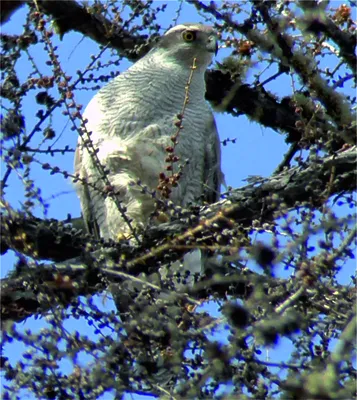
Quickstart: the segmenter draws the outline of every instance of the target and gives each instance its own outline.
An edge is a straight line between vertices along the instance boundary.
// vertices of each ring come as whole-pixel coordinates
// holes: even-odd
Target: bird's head
[[[169,58],[176,63],[184,64],[190,66],[195,58],[197,67],[205,69],[211,62],[214,54],[216,54],[218,47],[216,34],[212,27],[201,24],[188,23],[175,26],[166,32],[161,38],[156,47],[157,50],[164,56]]]

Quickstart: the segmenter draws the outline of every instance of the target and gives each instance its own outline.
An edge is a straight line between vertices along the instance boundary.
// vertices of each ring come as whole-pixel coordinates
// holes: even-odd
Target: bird
[[[174,148],[174,154],[179,161],[171,164],[171,174],[177,174],[181,168],[181,175],[168,197],[175,205],[183,207],[202,202],[212,203],[219,199],[221,180],[220,142],[212,111],[205,99],[205,72],[217,50],[217,37],[212,27],[201,24],[188,23],[175,26],[166,32],[151,51],[101,89],[90,101],[83,114],[85,129],[79,140],[75,155],[75,172],[86,184],[76,184],[83,216],[87,230],[104,239],[115,239],[130,235],[135,228],[145,228],[155,207],[155,201],[151,193],[156,190],[160,176],[167,167],[168,150]],[[195,64],[188,90],[188,102],[183,113],[181,127],[174,146],[172,139],[178,129],[175,124],[185,101],[185,90],[193,63]],[[143,193],[142,186],[148,188],[150,193]]]
[[[219,198],[223,175],[221,169],[220,141],[212,110],[205,99],[205,73],[218,49],[218,39],[213,27],[196,23],[183,23],[170,28],[158,41],[149,52],[125,71],[102,87],[90,101],[83,114],[83,124],[75,155],[75,173],[78,178],[76,187],[80,202],[84,221],[88,232],[104,240],[116,240],[129,237],[153,223],[152,217],[158,204],[170,202],[175,206],[185,208],[190,206],[216,202]],[[122,320],[133,314],[129,309],[135,305],[133,287],[129,284],[120,286],[114,298]],[[189,258],[186,254],[184,263],[189,271],[200,262],[196,252]]]

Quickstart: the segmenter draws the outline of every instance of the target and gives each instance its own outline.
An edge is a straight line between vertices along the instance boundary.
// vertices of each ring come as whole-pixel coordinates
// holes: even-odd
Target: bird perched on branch
[[[221,180],[220,157],[220,145],[215,123],[211,110],[205,99],[205,71],[217,49],[217,38],[212,28],[201,24],[183,24],[171,28],[150,52],[100,90],[91,100],[84,112],[85,128],[79,140],[75,158],[75,170],[87,183],[77,185],[84,220],[89,231],[105,239],[116,239],[123,236],[127,237],[133,234],[133,229],[146,226],[155,207],[152,191],[158,199],[170,199],[175,205],[184,206],[206,202],[214,202],[219,198]]]
[[[92,99],[83,114],[84,124],[75,157],[75,169],[80,179],[77,187],[86,226],[90,232],[102,238],[116,240],[121,237],[136,237],[137,232],[149,224],[154,211],[161,204],[168,204],[168,199],[175,206],[185,207],[198,204],[215,202],[219,197],[221,181],[220,150],[219,138],[211,109],[205,99],[205,72],[217,50],[217,39],[213,28],[199,24],[182,24],[172,28],[164,35],[150,52],[100,90]],[[130,316],[132,324],[125,327],[129,338],[141,337],[140,342],[144,343],[145,331],[159,332],[168,317],[164,314],[155,313],[155,318],[150,317],[147,311],[139,317],[136,284],[125,281],[121,286],[112,291],[122,320],[127,322]],[[202,259],[198,256],[200,251],[185,255],[182,267],[191,273],[200,272]],[[155,362],[159,362],[159,352],[155,352]],[[145,307],[149,310],[150,299]],[[135,323],[135,318],[140,319],[140,323]],[[129,330],[134,323],[134,332]],[[140,296],[141,305],[144,296]]]

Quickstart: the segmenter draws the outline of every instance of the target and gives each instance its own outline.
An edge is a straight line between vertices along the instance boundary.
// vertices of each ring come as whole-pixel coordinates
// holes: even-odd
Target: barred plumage
[[[145,226],[154,207],[154,200],[147,194],[142,194],[140,187],[129,183],[139,181],[153,191],[157,187],[160,173],[165,171],[166,146],[172,145],[171,138],[178,129],[173,125],[184,104],[186,86],[193,62],[195,57],[197,67],[193,72],[192,81],[189,86],[189,101],[184,113],[183,128],[180,132],[175,152],[182,162],[188,158],[189,164],[185,166],[177,188],[173,189],[170,199],[176,204],[184,206],[190,203],[197,203],[202,196],[207,201],[212,202],[218,199],[221,179],[220,158],[220,149],[217,131],[211,110],[204,97],[205,93],[204,73],[216,48],[216,39],[212,28],[198,24],[182,24],[169,30],[149,53],[99,91],[90,102],[84,113],[87,131],[92,133],[90,137],[102,166],[109,169],[109,180],[121,203],[126,209],[126,214],[133,222],[133,226]],[[81,203],[84,218],[89,226],[98,225],[100,237],[116,239],[119,234],[131,234],[130,230],[112,198],[108,197],[104,198],[100,192],[105,191],[106,185],[96,164],[80,138],[76,154],[75,168],[79,175],[100,190],[95,190],[90,186],[79,184],[77,188]],[[187,32],[192,33],[195,40],[189,42],[184,39]]]

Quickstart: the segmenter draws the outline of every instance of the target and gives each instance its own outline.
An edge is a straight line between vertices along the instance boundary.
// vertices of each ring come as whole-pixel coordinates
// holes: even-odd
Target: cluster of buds
[[[30,88],[37,86],[39,88],[52,88],[54,85],[55,76],[44,76],[40,78],[30,78],[27,83]]]
[[[181,178],[184,165],[180,164],[174,172],[174,164],[178,162],[180,159],[175,153],[175,149],[178,143],[178,139],[181,131],[183,127],[182,123],[186,107],[189,102],[189,90],[192,79],[193,73],[197,67],[196,66],[196,58],[194,58],[193,63],[191,67],[191,71],[185,88],[185,96],[183,105],[182,109],[180,113],[176,115],[177,120],[173,123],[177,129],[174,135],[170,139],[172,143],[172,146],[167,146],[165,150],[167,154],[165,161],[169,165],[166,165],[165,170],[171,172],[171,176],[168,176],[162,171],[159,176],[159,181],[157,189],[161,194],[163,198],[169,199],[173,187],[177,187],[179,179]]]
[[[235,40],[237,47],[238,54],[239,54],[243,56],[250,56],[252,53],[253,49],[255,46],[254,42],[246,40]]]
[[[180,158],[176,155],[174,153],[174,147],[170,146],[167,146],[165,150],[168,154],[169,155],[165,158],[165,162],[170,163],[164,168],[168,171],[173,171],[173,164],[178,162]]]
[[[176,133],[170,139],[172,143],[172,146],[167,146],[165,150],[168,156],[165,158],[165,162],[168,163],[165,168],[166,171],[170,171],[172,175],[168,176],[162,171],[159,176],[159,182],[157,188],[157,190],[161,193],[162,197],[168,199],[170,196],[173,187],[177,187],[180,178],[183,172],[181,171],[174,173],[174,164],[178,162],[180,159],[175,153],[175,148],[178,142],[179,133],[182,127],[183,114],[177,114],[177,121],[173,124],[178,128]]]
[[[339,24],[342,24],[349,21],[351,17],[351,8],[345,4],[343,4],[337,9],[335,15],[331,18],[334,20]]]
[[[159,176],[159,182],[157,188],[157,189],[161,194],[163,198],[169,199],[173,187],[177,187],[178,183],[179,180],[182,174],[181,170],[180,172],[172,174],[171,176],[166,176],[166,174],[162,172]]]

